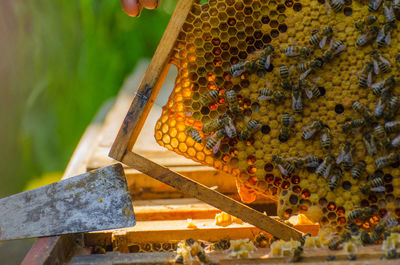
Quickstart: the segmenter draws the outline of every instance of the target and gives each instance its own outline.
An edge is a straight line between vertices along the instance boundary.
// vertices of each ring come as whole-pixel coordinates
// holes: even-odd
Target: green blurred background
[[[176,4],[176,0],[163,0],[158,10],[144,10],[140,18],[131,18],[123,13],[119,0],[80,0],[58,1],[42,0],[24,1],[0,1],[0,166],[0,198],[24,190],[27,186],[31,187],[59,180],[81,136],[103,102],[117,94],[125,77],[133,70],[138,60],[144,57],[150,58],[154,52]],[[3,255],[1,264],[12,264],[13,260],[7,261]],[[13,255],[8,247],[8,256],[18,256],[18,251]]]

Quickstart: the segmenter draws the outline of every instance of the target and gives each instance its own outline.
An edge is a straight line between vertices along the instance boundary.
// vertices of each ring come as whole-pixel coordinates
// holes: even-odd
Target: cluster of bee
[[[369,12],[378,12],[381,6],[383,6],[382,8],[385,20],[380,26],[378,22],[378,17],[375,15],[369,15],[362,20],[360,20],[355,23],[355,27],[361,34],[358,38],[356,43],[359,47],[375,42],[378,48],[381,48],[391,43],[391,36],[392,32],[396,27],[395,23],[396,21],[396,15],[398,16],[400,13],[400,0],[374,0],[367,2]]]
[[[174,264],[176,265],[180,265],[187,264],[188,260],[191,264],[192,259],[196,257],[202,264],[213,264],[210,260],[201,244],[193,239],[190,238],[178,244],[177,255]]]

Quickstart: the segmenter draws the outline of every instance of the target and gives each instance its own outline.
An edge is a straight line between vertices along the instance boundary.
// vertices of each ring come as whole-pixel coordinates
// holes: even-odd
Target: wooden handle
[[[173,187],[185,193],[201,200],[244,221],[255,226],[268,233],[278,238],[286,240],[295,239],[300,239],[302,235],[301,232],[281,222],[275,220],[243,204],[224,195],[201,184],[187,178],[175,172],[153,162],[131,151],[127,151],[122,160],[123,163],[155,179]]]

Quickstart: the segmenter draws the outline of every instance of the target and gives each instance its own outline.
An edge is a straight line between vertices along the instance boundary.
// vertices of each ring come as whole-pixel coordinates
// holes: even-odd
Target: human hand
[[[147,9],[156,9],[161,1],[162,0],[120,0],[121,2],[122,7],[126,14],[130,16],[136,17],[139,16],[143,7]]]

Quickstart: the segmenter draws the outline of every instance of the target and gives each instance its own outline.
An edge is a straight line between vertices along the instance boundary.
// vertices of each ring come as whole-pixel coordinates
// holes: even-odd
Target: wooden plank
[[[361,265],[380,264],[384,265],[395,264],[399,264],[399,259],[391,260],[381,260],[380,257],[382,256],[383,252],[378,245],[374,246],[369,246],[361,248],[357,254],[357,261],[351,261],[347,260],[348,255],[341,251],[330,251],[324,248],[318,249],[305,249],[301,262],[295,264],[304,265],[306,264],[311,265],[323,264],[342,265],[356,264]],[[169,264],[173,263],[176,255],[175,253],[161,252],[137,253],[114,253],[116,252],[103,255],[81,255],[74,257],[70,264],[76,265],[103,264]],[[232,259],[227,252],[219,251],[214,251],[208,254],[212,262],[216,264],[225,264],[229,265],[236,264],[287,264],[290,258],[289,257],[269,258],[267,255],[270,249],[266,248],[260,248],[251,254],[250,258],[244,259]],[[337,260],[326,263],[327,255],[334,255]],[[192,264],[201,264],[196,261]]]
[[[260,232],[260,229],[247,223],[240,224],[234,223],[226,227],[216,226],[214,218],[210,219],[199,219],[193,220],[194,224],[198,227],[197,229],[187,228],[188,220],[170,220],[144,221],[138,222],[135,227],[105,231],[96,232],[92,232],[85,234],[85,245],[89,247],[92,246],[111,246],[114,235],[122,235],[125,237],[126,245],[154,242],[164,243],[165,242],[175,242],[189,238],[193,238],[197,240],[205,240],[211,242],[223,239],[239,239],[252,238]],[[304,233],[309,233],[315,236],[319,230],[319,225],[298,225],[294,227]],[[278,219],[276,216],[271,219]]]
[[[275,220],[245,205],[226,196],[199,183],[189,179],[183,176],[130,151],[127,151],[122,160],[123,163],[136,169],[162,182],[180,190],[211,205],[259,228],[279,238],[287,240],[292,239],[298,239],[302,236],[301,232],[288,226],[281,222]]]
[[[157,49],[137,91],[134,99],[125,118],[123,123],[111,149],[109,156],[119,161],[121,161],[127,149],[131,150],[139,134],[156,97],[159,90],[168,71],[169,59],[179,32],[189,12],[192,5],[192,0],[179,0],[176,6],[173,14]]]

